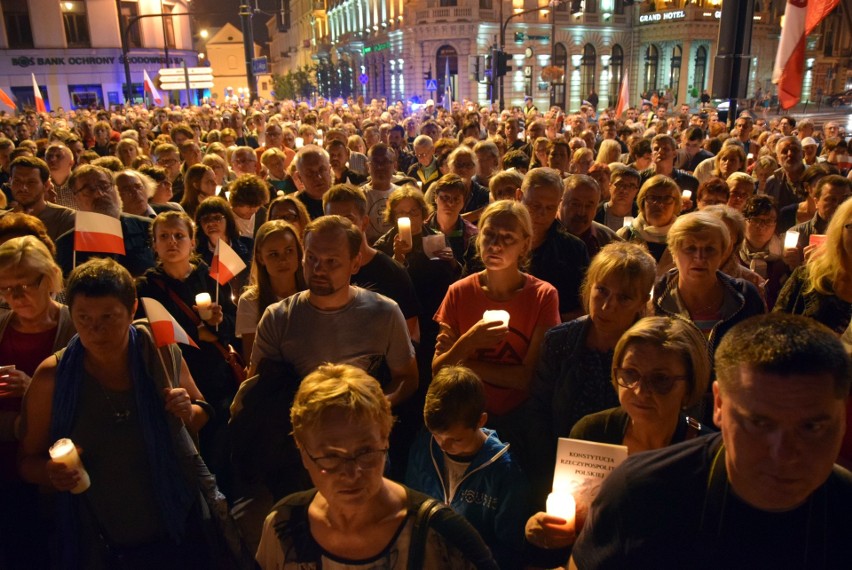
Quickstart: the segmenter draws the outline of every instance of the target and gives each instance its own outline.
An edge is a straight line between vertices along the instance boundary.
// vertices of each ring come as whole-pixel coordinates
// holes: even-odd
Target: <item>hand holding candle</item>
[[[631,227],[634,221],[634,217],[630,216],[626,216],[623,218],[623,222],[622,226],[625,227]]]
[[[79,476],[79,480],[74,488],[68,489],[73,494],[79,494],[87,490],[91,484],[90,478],[81,461],[75,445],[69,438],[58,439],[49,450],[49,455],[54,462],[64,465],[70,470],[76,470]]]
[[[409,244],[412,244],[412,237],[411,222],[410,218],[406,217],[401,217],[397,221],[399,235],[401,240]]]
[[[785,249],[797,248],[799,237],[799,232],[791,230],[786,232],[784,241],[784,245]]]
[[[202,320],[208,320],[212,318],[212,311],[210,307],[212,300],[210,294],[205,292],[196,295],[195,299],[196,305],[198,308],[199,315]]]
[[[570,492],[563,490],[555,490],[548,495],[546,503],[546,513],[564,519],[569,524],[573,526],[576,515],[576,503],[574,497]]]
[[[483,314],[483,319],[486,323],[499,322],[504,326],[508,327],[510,316],[508,312],[504,310],[486,310]]]
[[[687,189],[682,191],[682,199],[686,200],[690,200],[692,195],[692,191]]]

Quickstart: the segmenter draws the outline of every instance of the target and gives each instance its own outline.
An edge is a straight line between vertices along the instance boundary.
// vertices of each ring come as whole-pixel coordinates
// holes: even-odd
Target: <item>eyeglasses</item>
[[[665,205],[667,206],[673,204],[675,200],[675,198],[671,196],[663,196],[647,195],[644,201],[650,204]]]
[[[365,470],[375,468],[382,464],[388,451],[388,448],[374,450],[367,450],[352,456],[332,455],[320,457],[313,457],[305,449],[305,453],[311,461],[325,473],[331,473],[339,471],[348,463],[353,463],[355,467],[361,470]]]
[[[645,375],[632,368],[617,368],[615,371],[616,381],[619,386],[629,389],[634,389],[640,382],[653,392],[659,395],[666,395],[672,390],[676,381],[686,380],[688,376],[680,375],[670,376],[663,373],[653,373]]]
[[[225,216],[221,214],[209,214],[211,215],[206,215],[200,218],[200,224],[204,225],[223,222],[225,220]]]
[[[776,225],[777,221],[775,218],[761,218],[753,217],[747,219],[747,222],[752,225],[759,228],[767,228]]]
[[[95,184],[88,184],[84,185],[79,188],[74,190],[74,194],[83,194],[87,196],[92,196],[96,194],[108,194],[112,191],[113,187],[112,183],[108,182],[102,182]]]
[[[38,290],[44,278],[44,275],[40,275],[34,282],[27,284],[20,284],[9,287],[0,288],[0,296],[7,298],[14,296],[20,296],[33,293]]]

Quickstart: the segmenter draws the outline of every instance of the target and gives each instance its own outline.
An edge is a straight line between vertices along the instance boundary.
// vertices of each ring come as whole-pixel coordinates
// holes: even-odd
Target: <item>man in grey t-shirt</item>
[[[340,216],[323,216],[310,223],[305,232],[304,276],[309,289],[267,308],[259,322],[251,357],[250,376],[263,359],[284,360],[293,364],[302,378],[324,362],[352,364],[373,373],[384,360],[391,378],[383,387],[391,404],[395,406],[413,394],[417,387],[418,376],[414,353],[404,318],[396,303],[385,297],[350,284],[350,277],[359,270],[362,232],[347,219]]]

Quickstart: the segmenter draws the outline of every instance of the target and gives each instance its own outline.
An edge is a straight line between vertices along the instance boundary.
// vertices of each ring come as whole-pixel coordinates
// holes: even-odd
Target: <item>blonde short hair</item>
[[[481,257],[482,251],[482,242],[484,238],[483,230],[493,218],[497,218],[510,217],[516,220],[525,239],[532,237],[533,233],[531,218],[526,206],[519,202],[511,200],[499,200],[488,205],[481,216],[478,224],[479,230],[476,241],[476,246],[477,252]],[[528,260],[524,259],[529,256],[530,250],[518,261],[522,268]]]
[[[640,298],[647,298],[653,286],[656,275],[656,263],[653,257],[646,248],[631,242],[613,242],[603,247],[593,258],[587,272],[581,288],[581,295],[585,310],[588,314],[592,288],[594,284],[602,281],[610,277],[615,276]]]
[[[723,253],[731,245],[731,236],[727,226],[720,216],[702,211],[696,211],[678,217],[669,231],[667,237],[668,246],[672,253],[676,254],[687,237],[702,232],[708,232],[715,233],[720,240]]]
[[[352,365],[327,363],[322,365],[303,379],[295,395],[290,414],[294,437],[299,445],[304,434],[315,429],[323,422],[325,414],[331,410],[343,410],[350,418],[378,423],[382,437],[388,437],[393,423],[390,405],[378,382],[364,371]]]
[[[687,390],[682,406],[687,407],[697,404],[705,393],[709,384],[711,372],[710,349],[704,337],[694,324],[687,320],[679,317],[646,317],[636,323],[622,335],[614,350],[611,379],[612,384],[617,392],[618,386],[615,371],[623,362],[626,351],[634,343],[644,343],[677,353],[687,366]]]
[[[665,175],[658,174],[651,177],[643,183],[636,197],[637,205],[640,212],[644,211],[644,207],[645,197],[649,190],[657,188],[665,188],[675,199],[674,216],[677,216],[682,207],[682,198],[680,189],[673,179]]]
[[[12,238],[0,245],[0,273],[7,273],[19,268],[23,268],[35,270],[42,276],[46,277],[48,281],[48,290],[52,293],[57,293],[63,290],[62,272],[47,247],[35,236],[28,235],[20,237]]]

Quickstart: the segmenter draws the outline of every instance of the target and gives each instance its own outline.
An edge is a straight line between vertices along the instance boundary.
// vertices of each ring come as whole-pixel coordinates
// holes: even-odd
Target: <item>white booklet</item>
[[[627,447],[622,445],[614,445],[574,439],[560,438],[558,444],[553,483],[553,492],[567,492],[573,495],[578,513],[587,512],[593,500],[597,495],[605,478],[627,458]]]

